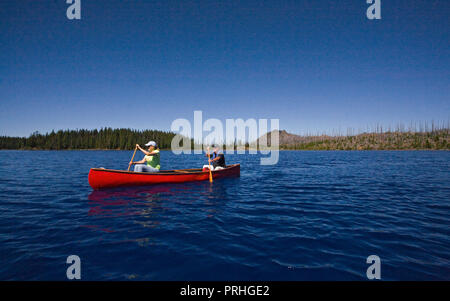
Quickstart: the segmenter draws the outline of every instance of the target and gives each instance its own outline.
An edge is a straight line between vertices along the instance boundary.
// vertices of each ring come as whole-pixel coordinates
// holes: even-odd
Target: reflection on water
[[[154,228],[161,224],[157,215],[185,214],[189,214],[189,210],[185,210],[184,205],[194,206],[198,209],[196,215],[201,214],[208,218],[213,217],[220,209],[222,204],[228,199],[226,187],[224,185],[227,180],[218,180],[213,183],[206,182],[198,182],[179,184],[163,184],[159,185],[119,188],[104,190],[97,190],[93,191],[88,195],[89,207],[88,215],[100,218],[118,218],[125,217],[130,221],[143,227]],[[98,225],[87,225],[86,228],[107,232],[112,232],[115,230]]]
[[[165,184],[150,186],[132,187],[93,191],[88,196],[88,220],[90,224],[81,226],[89,231],[100,241],[106,240],[113,245],[123,248],[141,248],[145,250],[165,249],[173,237],[183,237],[182,232],[190,233],[196,235],[202,226],[214,223],[214,217],[218,214],[229,199],[226,187],[236,180],[222,179],[213,183],[205,182],[196,182],[180,184]]]
[[[156,187],[141,187],[137,188],[133,187],[110,190],[100,190],[91,192],[88,197],[90,208],[88,214],[91,215],[98,215],[106,217],[113,217],[135,215],[148,215],[156,208],[160,207],[161,193],[171,193],[170,187],[154,186]]]

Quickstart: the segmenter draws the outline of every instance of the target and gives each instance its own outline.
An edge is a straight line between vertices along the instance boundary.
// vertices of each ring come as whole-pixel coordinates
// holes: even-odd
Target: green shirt
[[[157,169],[160,169],[160,157],[159,150],[155,150],[152,152],[156,154],[149,156],[147,155],[143,158],[146,160],[147,166],[150,166]]]

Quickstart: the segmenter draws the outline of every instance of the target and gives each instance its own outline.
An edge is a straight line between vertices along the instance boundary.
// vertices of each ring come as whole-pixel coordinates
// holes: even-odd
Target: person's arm
[[[145,158],[140,161],[134,161],[136,162],[130,161],[129,165],[136,164],[142,164],[146,162]]]
[[[219,154],[218,153],[214,159],[211,159],[211,161],[217,161],[221,159],[223,156],[224,158],[224,154],[220,153]]]
[[[218,153],[214,159],[213,160],[214,151],[213,153],[209,153],[210,149],[208,146],[207,151],[208,152],[204,155],[207,157],[209,157],[211,162],[219,160],[218,159]]]
[[[159,152],[160,151],[155,151],[155,150],[151,152],[149,152],[145,153],[149,156],[153,156],[158,154]]]
[[[141,148],[139,144],[136,144],[136,148],[137,146],[141,152],[142,151],[145,155],[149,155],[151,153],[145,150],[146,149]]]

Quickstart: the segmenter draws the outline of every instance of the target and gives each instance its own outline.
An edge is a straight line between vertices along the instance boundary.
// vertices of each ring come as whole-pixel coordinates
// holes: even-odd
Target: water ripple
[[[377,254],[382,259],[382,278],[386,280],[450,280],[450,230],[449,223],[450,201],[449,152],[281,152],[279,165],[273,166],[259,166],[259,156],[241,155],[228,155],[227,162],[241,162],[241,177],[208,182],[92,191],[87,182],[89,167],[103,166],[116,169],[125,169],[132,152],[116,151],[32,152],[0,151],[0,255],[2,259],[0,280],[64,280],[67,255],[78,254],[83,261],[83,279],[90,280],[365,280],[367,255]],[[163,168],[174,169],[204,165],[203,156],[175,156],[169,152],[162,152]],[[19,159],[31,168],[11,171]]]

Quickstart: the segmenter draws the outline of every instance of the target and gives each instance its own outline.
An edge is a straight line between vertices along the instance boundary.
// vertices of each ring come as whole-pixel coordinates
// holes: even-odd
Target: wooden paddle
[[[134,157],[137,150],[137,145],[136,145],[132,158],[131,157],[131,161],[132,163],[134,158]],[[128,167],[128,170],[126,171],[129,171],[131,166],[131,163],[130,163]]]
[[[211,167],[211,163],[209,149],[208,147],[208,155],[209,171],[209,180],[211,184],[213,181]]]

